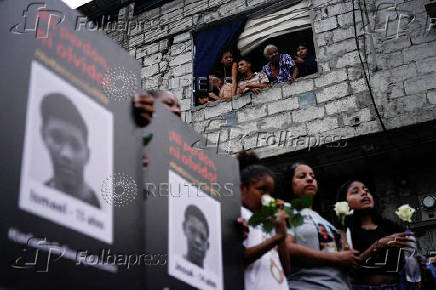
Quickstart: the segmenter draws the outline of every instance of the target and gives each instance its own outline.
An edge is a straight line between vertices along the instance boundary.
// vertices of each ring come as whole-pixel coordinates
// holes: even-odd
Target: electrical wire
[[[368,24],[366,25],[370,25],[370,23],[367,11],[366,2],[367,1],[363,1],[364,9],[364,10],[362,9],[360,1],[358,3],[362,21],[362,29],[364,29],[363,22],[364,16],[365,14]],[[363,44],[363,48],[365,60],[367,67],[368,77],[369,81],[371,80],[370,67],[369,69],[368,58],[366,43],[365,39],[364,38]]]
[[[373,94],[372,90],[367,73],[365,69],[365,65],[362,58],[360,51],[360,46],[358,37],[357,32],[356,16],[355,15],[356,12],[354,0],[352,0],[353,16],[354,36],[358,52],[360,62],[362,67],[365,80],[366,83],[369,90],[370,97],[376,113],[378,119],[384,132],[388,132],[382,120],[382,118],[378,110]],[[363,18],[362,20],[362,25],[363,23]]]

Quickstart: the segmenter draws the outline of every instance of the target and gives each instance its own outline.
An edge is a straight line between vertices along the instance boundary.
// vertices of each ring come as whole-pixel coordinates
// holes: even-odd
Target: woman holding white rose
[[[409,248],[408,242],[413,242],[414,240],[408,237],[414,234],[410,232],[404,232],[403,228],[391,221],[381,218],[374,208],[374,201],[373,197],[363,182],[356,180],[350,180],[342,185],[338,191],[337,201],[341,202],[346,201],[353,213],[345,218],[345,226],[350,230],[352,247],[360,252],[361,264],[352,277],[353,290],[376,289],[387,289],[391,290],[400,289],[399,277],[399,273],[402,269],[404,264],[401,248]]]
[[[348,280],[348,270],[359,265],[360,260],[357,251],[350,250],[344,248],[339,231],[330,223],[310,208],[306,208],[301,211],[303,218],[303,224],[290,231],[285,241],[290,262],[290,270],[287,274],[288,282],[290,289],[332,289],[337,290],[350,289],[351,285]],[[311,167],[302,162],[297,162],[290,165],[285,173],[289,179],[290,194],[289,198],[298,198],[304,195],[316,195],[318,191],[318,184],[313,171]]]

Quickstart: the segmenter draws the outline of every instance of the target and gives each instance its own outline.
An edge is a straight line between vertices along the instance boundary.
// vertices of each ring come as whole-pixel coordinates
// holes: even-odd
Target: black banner
[[[143,267],[133,265],[137,255],[144,253],[142,206],[135,196],[141,191],[140,145],[134,135],[136,129],[131,117],[131,99],[140,87],[139,64],[100,31],[77,30],[76,25],[78,17],[83,23],[83,16],[68,7],[61,1],[46,1],[42,3],[20,0],[0,1],[0,14],[2,47],[0,51],[1,71],[0,86],[2,93],[1,102],[0,129],[3,136],[0,149],[3,170],[0,177],[1,204],[0,235],[1,286],[16,288],[135,289],[143,288]]]
[[[208,142],[158,103],[151,124],[146,129],[144,135],[146,145],[145,153],[149,162],[145,174],[144,182],[145,196],[145,234],[146,250],[153,252],[164,252],[168,254],[167,259],[168,264],[165,270],[157,267],[146,268],[146,289],[243,289],[243,279],[242,238],[235,222],[240,213],[241,201],[239,187],[239,175],[238,164],[235,158],[231,157],[211,146],[206,146]]]

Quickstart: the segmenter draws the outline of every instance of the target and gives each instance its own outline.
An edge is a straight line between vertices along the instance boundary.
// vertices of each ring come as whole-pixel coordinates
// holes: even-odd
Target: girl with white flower
[[[346,201],[353,213],[345,218],[345,226],[351,231],[351,243],[354,249],[360,251],[361,264],[354,274],[352,278],[353,289],[357,290],[372,289],[400,289],[400,278],[399,273],[402,269],[404,264],[400,248],[409,248],[408,242],[414,242],[409,237],[414,233],[406,233],[403,228],[391,221],[381,218],[374,208],[374,200],[368,188],[363,182],[356,180],[350,180],[343,184],[338,190],[337,201],[341,202]]]
[[[344,248],[339,231],[329,222],[323,218],[316,212],[310,208],[306,208],[301,211],[303,218],[303,224],[290,231],[286,239],[286,245],[290,262],[290,269],[287,276],[290,289],[324,289],[345,290],[350,289],[351,286],[348,280],[348,271],[355,266],[357,267],[360,261],[358,256],[358,252]],[[298,198],[304,195],[316,195],[318,191],[318,184],[312,168],[305,163],[301,162],[297,162],[290,165],[286,172],[286,176],[289,180],[289,198]]]
[[[271,196],[275,184],[272,171],[260,164],[259,158],[252,153],[242,152],[238,154],[238,158],[240,165],[240,173],[241,183],[240,187],[242,200],[241,217],[237,222],[244,223],[248,229],[248,234],[243,235],[245,238],[243,244],[245,248],[244,253],[244,261],[246,266],[244,275],[245,285],[245,289],[254,290],[277,289],[284,290],[288,290],[288,285],[283,270],[282,263],[286,256],[286,251],[283,243],[287,234],[286,220],[290,217],[281,209],[274,222],[274,230],[270,233],[265,232],[260,225],[254,227],[248,226],[245,222],[249,220],[253,213],[260,211],[262,205],[269,205],[272,203],[282,203],[282,201],[275,200]]]

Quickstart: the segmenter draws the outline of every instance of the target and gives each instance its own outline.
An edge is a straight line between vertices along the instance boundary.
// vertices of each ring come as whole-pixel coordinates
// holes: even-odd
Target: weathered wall
[[[280,1],[250,0],[227,1],[177,0],[132,17],[132,6],[120,10],[120,19],[130,19],[132,29],[128,33],[116,32],[109,35],[128,48],[129,53],[144,64],[141,75],[143,88],[169,88],[180,100],[185,122],[189,123],[199,132],[206,134],[214,143],[220,138],[221,148],[229,152],[254,148],[263,157],[301,149],[303,145],[281,146],[279,150],[270,144],[274,142],[272,138],[265,140],[270,135],[279,136],[281,131],[288,131],[292,138],[306,136],[330,136],[326,140],[352,137],[381,131],[382,127],[376,116],[365,81],[354,36],[352,0],[311,0],[308,8],[312,11],[314,38],[320,72],[311,76],[299,79],[291,85],[281,84],[265,90],[259,95],[247,94],[235,97],[231,102],[218,102],[194,108],[192,102],[193,31],[241,12],[253,11]],[[424,8],[425,0],[401,1],[378,1],[370,0],[366,2],[367,14],[363,13],[365,26],[362,30],[361,10],[356,10],[357,31],[360,36],[360,50],[363,60],[367,61],[371,87],[384,124],[389,129],[436,119],[436,29],[430,23]],[[231,130],[222,128],[223,122],[240,128]],[[316,104],[306,103],[315,98]]]
[[[376,115],[364,77],[355,38],[351,0],[308,0],[313,22],[314,40],[319,67],[319,73],[297,80],[292,85],[280,84],[265,90],[260,95],[248,94],[234,97],[231,102],[221,101],[193,108],[192,103],[193,32],[205,26],[224,21],[237,14],[263,9],[281,1],[251,0],[222,1],[210,0],[176,0],[133,17],[133,6],[123,8],[120,12],[119,20],[134,22],[129,32],[112,32],[107,34],[127,49],[129,53],[143,64],[141,77],[143,88],[169,88],[180,100],[184,121],[192,125],[195,130],[206,135],[215,147],[218,142],[221,149],[231,153],[244,149],[253,149],[262,157],[281,156],[289,152],[307,152],[307,146],[318,146],[324,143],[382,132],[382,127]],[[360,53],[365,65],[374,97],[384,125],[388,130],[436,120],[436,24],[431,24],[424,7],[426,0],[403,1],[366,0],[366,9],[356,11],[357,33],[360,38]],[[387,217],[395,219],[393,212],[398,202],[398,195],[411,199],[417,191],[431,192],[436,186],[429,181],[422,183],[428,187],[420,189],[421,184],[411,183],[408,190],[400,193],[394,177],[375,174],[373,179],[380,193],[380,207]],[[338,180],[343,178],[360,165],[353,161],[347,165]],[[374,165],[359,164],[370,173]],[[392,160],[388,160],[386,171],[393,170]],[[404,175],[413,180],[413,171]],[[274,164],[280,165],[280,160],[274,160]],[[334,198],[331,194],[327,200]]]

